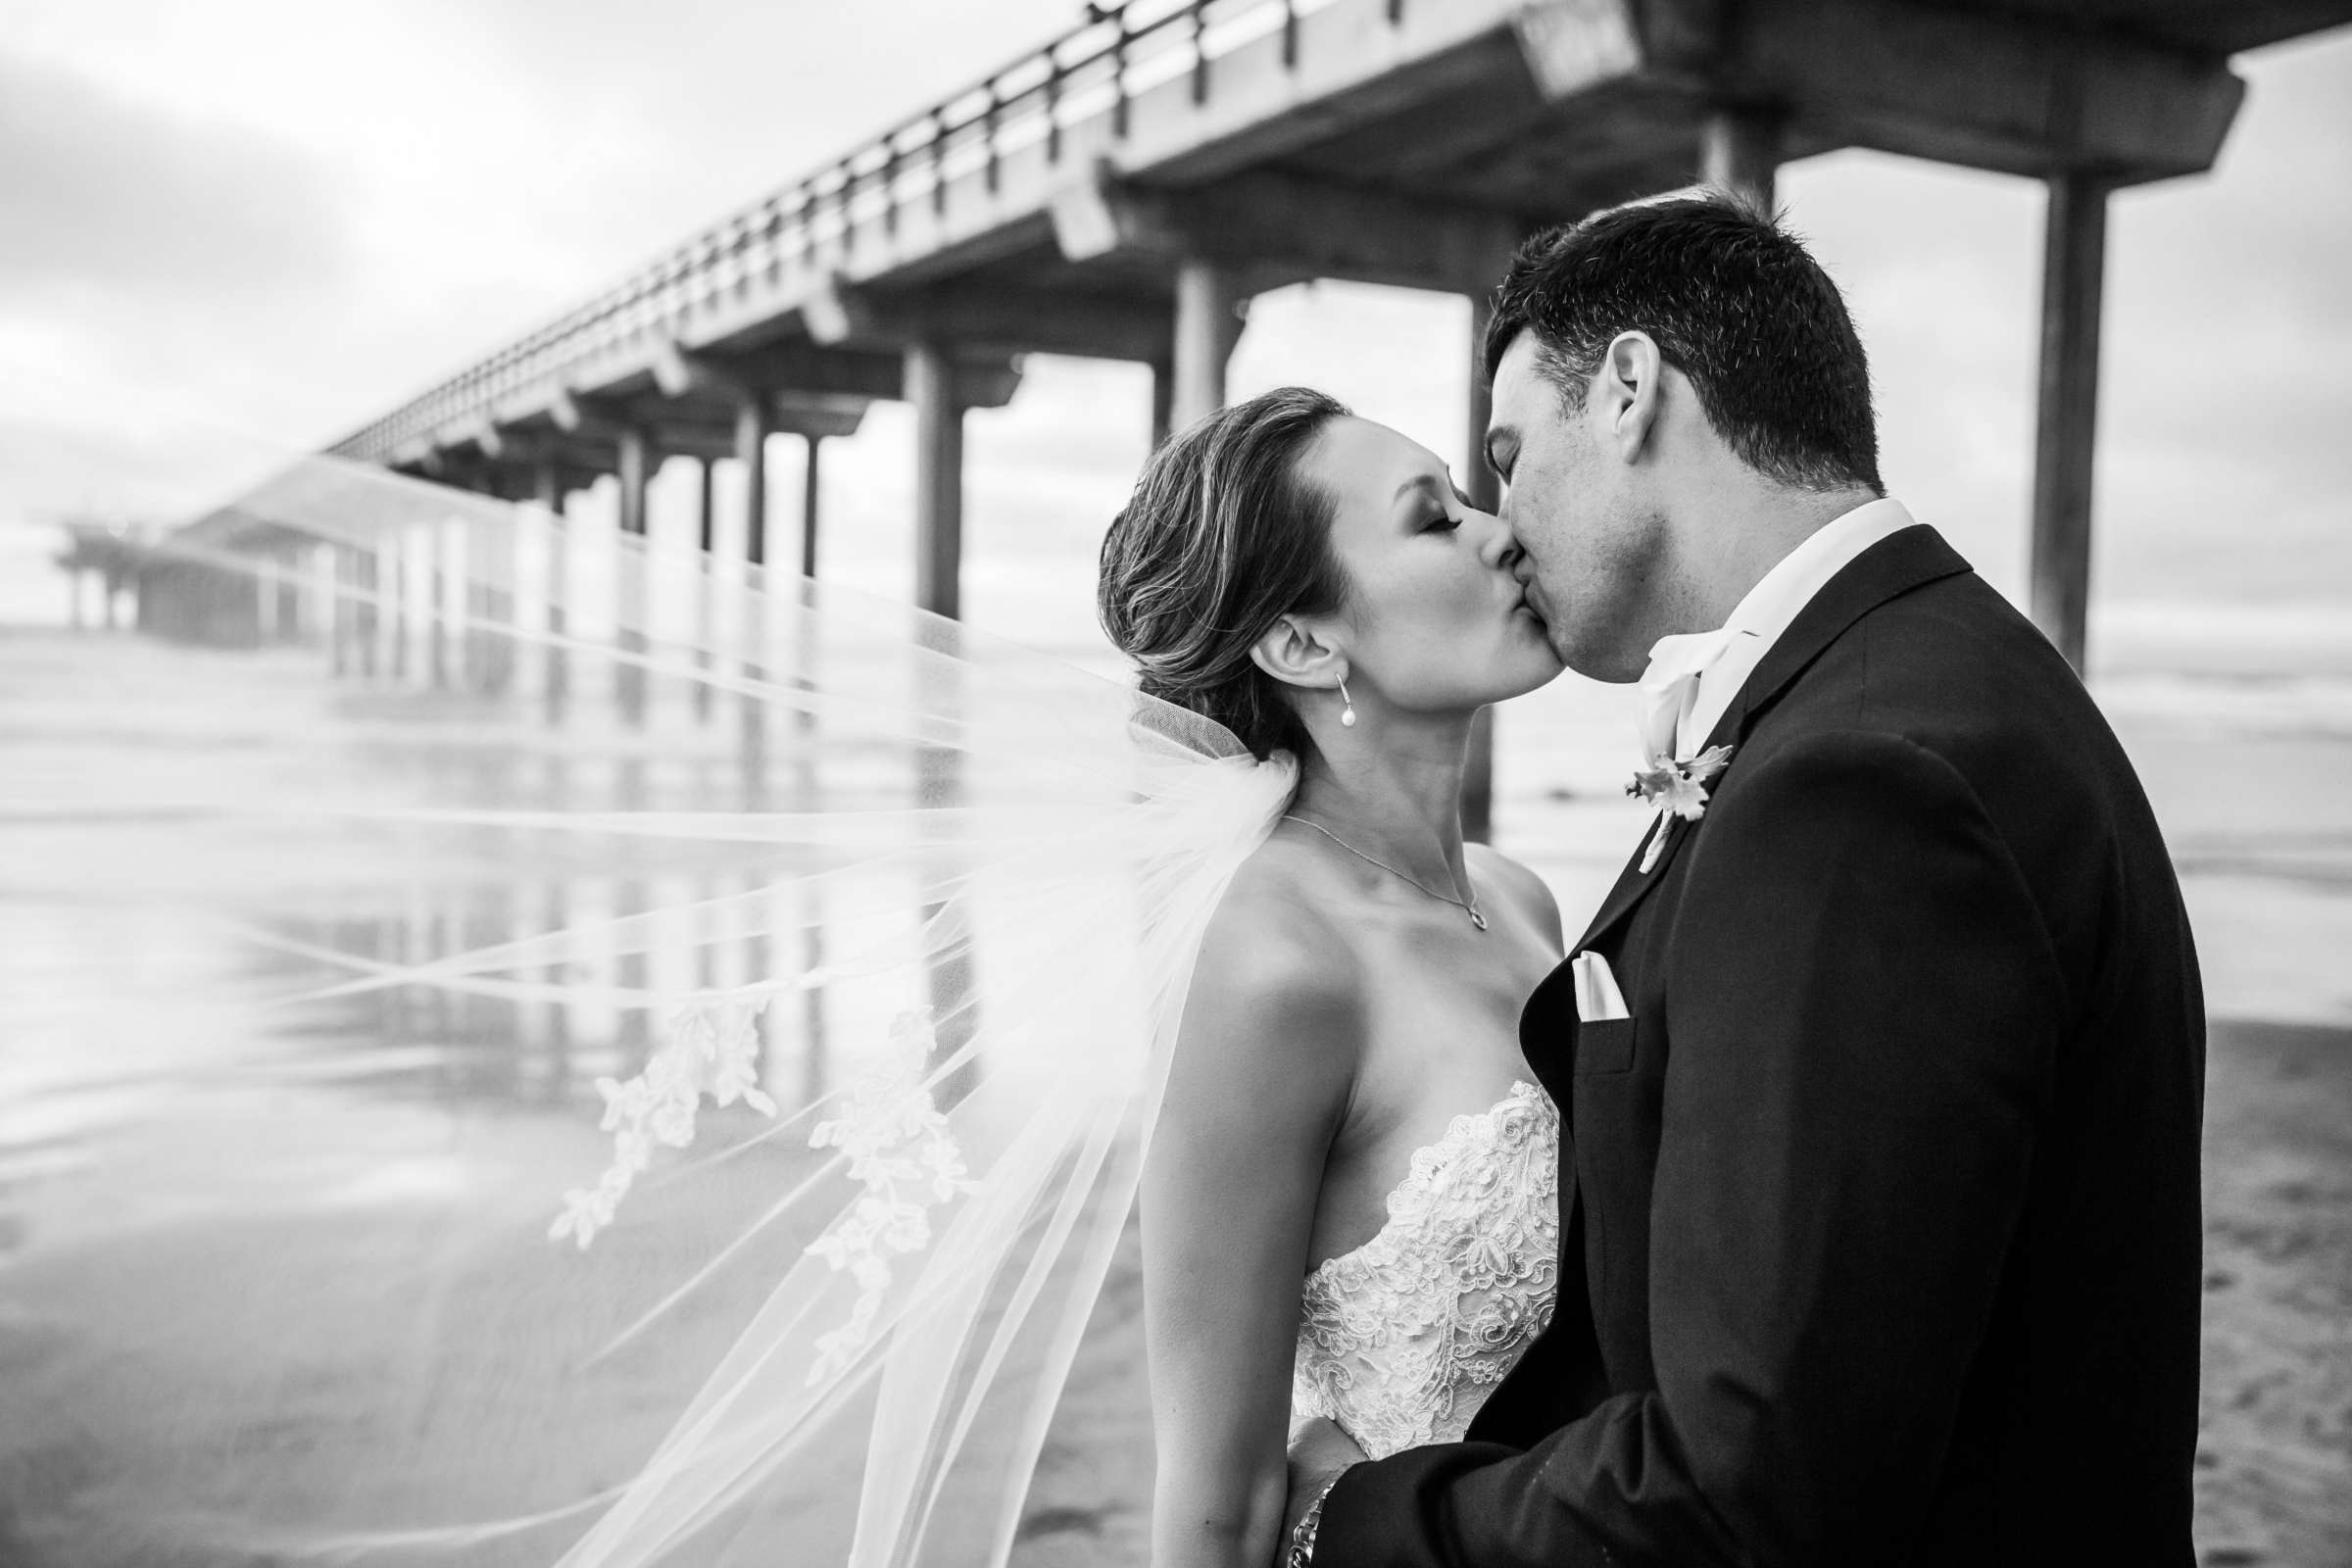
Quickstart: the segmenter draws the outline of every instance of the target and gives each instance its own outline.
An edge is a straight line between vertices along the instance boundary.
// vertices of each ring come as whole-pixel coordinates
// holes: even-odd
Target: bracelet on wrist
[[[1315,1547],[1321,1515],[1327,1498],[1345,1473],[1344,1469],[1326,1482],[1293,1531],[1284,1562],[1284,1568],[1310,1568]]]

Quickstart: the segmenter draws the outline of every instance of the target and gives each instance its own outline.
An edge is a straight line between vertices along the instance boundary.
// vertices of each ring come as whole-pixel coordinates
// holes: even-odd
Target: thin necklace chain
[[[1489,929],[1488,922],[1477,906],[1475,885],[1471,890],[1471,898],[1467,900],[1439,891],[1407,873],[1359,850],[1321,825],[1304,817],[1286,812],[1282,819],[1297,822],[1321,834],[1351,855],[1406,882],[1430,897],[1465,910],[1476,929],[1483,932]]]

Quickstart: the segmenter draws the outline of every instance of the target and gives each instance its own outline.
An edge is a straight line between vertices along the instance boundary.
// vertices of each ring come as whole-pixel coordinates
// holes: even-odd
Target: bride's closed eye
[[[1436,514],[1424,520],[1417,531],[1425,532],[1457,530],[1464,520],[1459,514],[1441,509]],[[1473,509],[1473,504],[1448,474],[1443,493],[1448,494],[1457,506],[1466,510]]]

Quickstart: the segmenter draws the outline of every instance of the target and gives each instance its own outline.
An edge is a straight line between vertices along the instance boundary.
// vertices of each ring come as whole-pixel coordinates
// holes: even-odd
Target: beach
[[[346,734],[360,735],[387,799],[460,769],[467,789],[589,801],[612,769],[692,801],[723,772],[724,742],[667,728],[659,759],[604,727],[567,732],[442,695],[338,686],[301,650],[240,655],[53,631],[0,633],[0,1563],[12,1568],[246,1565],[275,1558],[115,1530],[123,1499],[165,1477],[190,1494],[285,1518],[447,1519],[501,1506],[501,1429],[465,1391],[502,1384],[542,1420],[568,1407],[565,1370],[645,1303],[627,1278],[597,1277],[595,1310],[547,1314],[569,1327],[490,1375],[442,1328],[576,1300],[583,1284],[542,1241],[557,1196],[601,1159],[592,1076],[629,1063],[644,1044],[616,1019],[485,1000],[400,996],[288,1011],[259,1005],[294,963],[109,889],[157,883],[162,853],[192,855],[177,879],[198,887],[237,865],[233,841],[193,850],[173,823],[11,810],[73,784],[185,767],[221,780],[339,767]],[[2205,967],[2212,1026],[2205,1123],[2206,1315],[2197,1537],[2203,1562],[2335,1568],[2352,1559],[2352,669],[2266,673],[2197,651],[2120,642],[2092,684],[2141,772],[2176,855]],[[310,863],[252,868],[240,906],[395,956],[405,941],[477,921],[488,935],[526,933],[555,913],[625,906],[664,874],[689,889],[722,873],[688,861],[651,869],[545,860],[402,868],[389,846],[329,839]],[[1152,1442],[1139,1416],[1141,1298],[1130,1232],[1049,1436],[1013,1559],[1029,1568],[1143,1563]],[[1572,926],[1595,903],[1644,824],[1623,796],[1625,693],[1568,681],[1502,714],[1495,837],[1549,880]],[[607,1419],[616,1441],[541,1485],[550,1496],[617,1480],[728,1333],[725,1293],[627,1356],[570,1417]],[[738,1175],[718,1206],[662,1189],[612,1241],[648,1259],[690,1256],[806,1160],[775,1150]],[[372,1257],[455,1257],[444,1300],[388,1300],[368,1286]],[[764,1068],[780,1099],[808,1096],[856,1054],[783,1043]],[[466,887],[465,903],[332,907],[338,887],[399,884]],[[160,1382],[208,1392],[198,1429],[153,1430],[145,1400]],[[390,1429],[434,1464],[395,1477],[368,1472],[368,1454]],[[296,1224],[318,1277],[279,1278],[272,1260]],[[272,1316],[273,1287],[326,1308],[299,1325]],[[242,1130],[228,1145],[154,1136],[172,1127]],[[114,1159],[114,1137],[141,1127],[140,1162]],[[382,765],[403,731],[418,738],[403,772]],[[384,1049],[357,1072],[344,1045],[361,1037]],[[546,1561],[521,1544],[466,1561]],[[119,1344],[173,1348],[125,1367]]]

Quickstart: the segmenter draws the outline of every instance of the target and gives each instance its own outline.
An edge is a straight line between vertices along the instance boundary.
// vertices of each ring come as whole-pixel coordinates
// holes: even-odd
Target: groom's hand
[[[1317,1417],[1301,1424],[1293,1432],[1289,1447],[1289,1485],[1278,1562],[1287,1556],[1290,1543],[1304,1513],[1347,1468],[1369,1457],[1333,1420]]]

